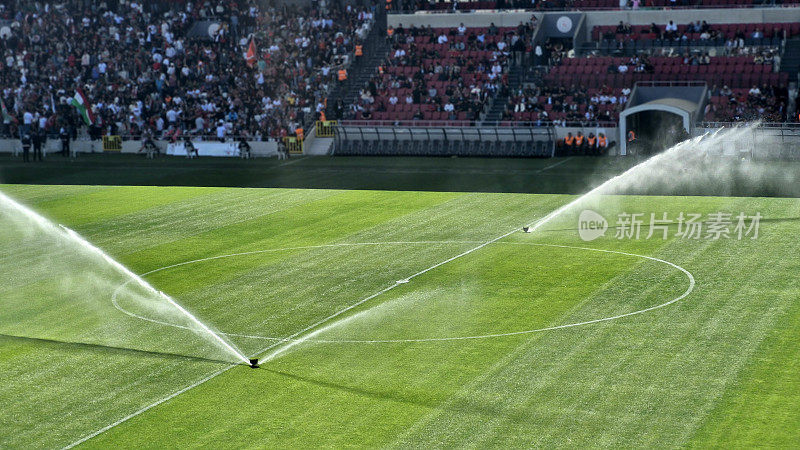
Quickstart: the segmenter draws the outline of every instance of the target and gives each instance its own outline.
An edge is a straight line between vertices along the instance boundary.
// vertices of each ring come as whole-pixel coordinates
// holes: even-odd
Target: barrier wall
[[[251,155],[255,157],[266,157],[277,156],[277,143],[273,141],[266,142],[260,141],[248,141],[251,147]],[[70,143],[71,149],[79,154],[84,153],[103,153],[103,141],[75,140]],[[21,144],[19,140],[15,139],[0,139],[0,153],[14,153],[21,152]],[[123,153],[127,154],[138,153],[142,145],[142,141],[122,140],[120,151],[111,151],[105,153]],[[49,139],[46,144],[45,149],[45,153],[50,154],[61,152],[61,144],[59,140],[55,139]],[[167,150],[169,145],[169,141],[159,140],[155,142],[162,154],[167,154]],[[194,145],[202,145],[202,142],[198,141]]]
[[[635,25],[648,25],[654,22],[660,26],[672,20],[678,25],[705,19],[709,24],[720,23],[754,23],[795,22],[800,21],[800,7],[778,8],[735,8],[725,9],[723,14],[717,9],[654,9],[600,11],[586,11],[586,29],[590,32],[592,27],[603,25],[616,25],[621,21]],[[533,14],[541,21],[543,13],[539,12],[514,10],[504,11],[487,10],[483,11],[448,13],[434,13],[420,12],[412,14],[388,14],[388,24],[396,28],[400,24],[406,26],[457,27],[462,22],[468,27],[488,27],[492,22],[499,27],[517,26],[521,22],[528,22]],[[571,12],[546,12],[553,15],[563,15]]]

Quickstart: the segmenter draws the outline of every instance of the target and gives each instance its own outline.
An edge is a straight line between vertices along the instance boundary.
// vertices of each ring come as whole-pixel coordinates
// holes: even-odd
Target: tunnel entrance
[[[639,155],[651,155],[667,149],[689,137],[689,132],[684,126],[684,116],[675,113],[661,110],[644,110],[625,117],[627,134],[628,148],[628,153]]]

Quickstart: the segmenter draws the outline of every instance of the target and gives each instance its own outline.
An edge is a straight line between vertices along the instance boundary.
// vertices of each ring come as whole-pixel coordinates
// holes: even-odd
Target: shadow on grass
[[[166,359],[173,360],[177,358],[201,362],[210,362],[220,364],[232,364],[231,362],[218,359],[189,355],[166,352],[162,352],[120,347],[98,344],[74,342],[51,339],[20,336],[4,334],[0,333],[0,347],[6,342],[21,342],[34,344],[60,350],[90,351],[103,354],[104,356],[111,357],[115,355],[136,355],[151,358]]]
[[[352,394],[380,401],[390,401],[442,411],[476,414],[489,418],[502,417],[513,422],[522,422],[527,420],[523,415],[510,411],[504,407],[488,403],[480,403],[467,399],[459,399],[455,404],[449,404],[445,401],[438,401],[404,393],[381,390],[372,390],[362,387],[350,386],[332,382],[266,368],[262,365],[263,369],[271,373],[296,381]]]

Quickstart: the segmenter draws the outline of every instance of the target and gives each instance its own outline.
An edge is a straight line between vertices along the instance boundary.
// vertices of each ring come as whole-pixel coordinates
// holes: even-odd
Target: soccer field
[[[169,447],[605,447],[760,446],[797,447],[800,442],[800,285],[800,200],[783,198],[612,196],[593,206],[610,222],[606,235],[586,243],[578,234],[578,210],[569,210],[532,234],[520,229],[576,198],[571,195],[341,190],[3,185],[0,190],[80,234],[222,332],[246,354],[269,358],[256,370],[228,363],[190,332],[163,323],[122,299],[112,300],[116,286],[106,286],[72,302],[39,294],[48,288],[44,275],[25,278],[25,260],[0,252],[0,264],[18,264],[17,277],[0,285],[5,305],[0,311],[0,447]],[[720,211],[762,216],[757,239],[730,237],[689,239],[676,236],[676,226],[647,238],[650,213],[709,215]],[[646,213],[640,238],[616,236],[621,213]]]

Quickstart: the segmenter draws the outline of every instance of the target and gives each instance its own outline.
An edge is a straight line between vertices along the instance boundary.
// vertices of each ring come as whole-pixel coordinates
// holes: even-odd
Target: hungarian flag
[[[256,63],[256,55],[257,51],[254,39],[251,38],[249,45],[248,50],[246,54],[245,59],[249,67],[253,67]]]
[[[5,122],[11,123],[15,123],[16,119],[12,116],[10,115],[4,102],[0,99],[0,106],[2,113],[2,120]]]
[[[75,107],[83,119],[84,123],[88,126],[91,126],[94,122],[94,118],[90,108],[89,102],[80,90],[77,90],[74,96],[70,101],[71,105]]]

